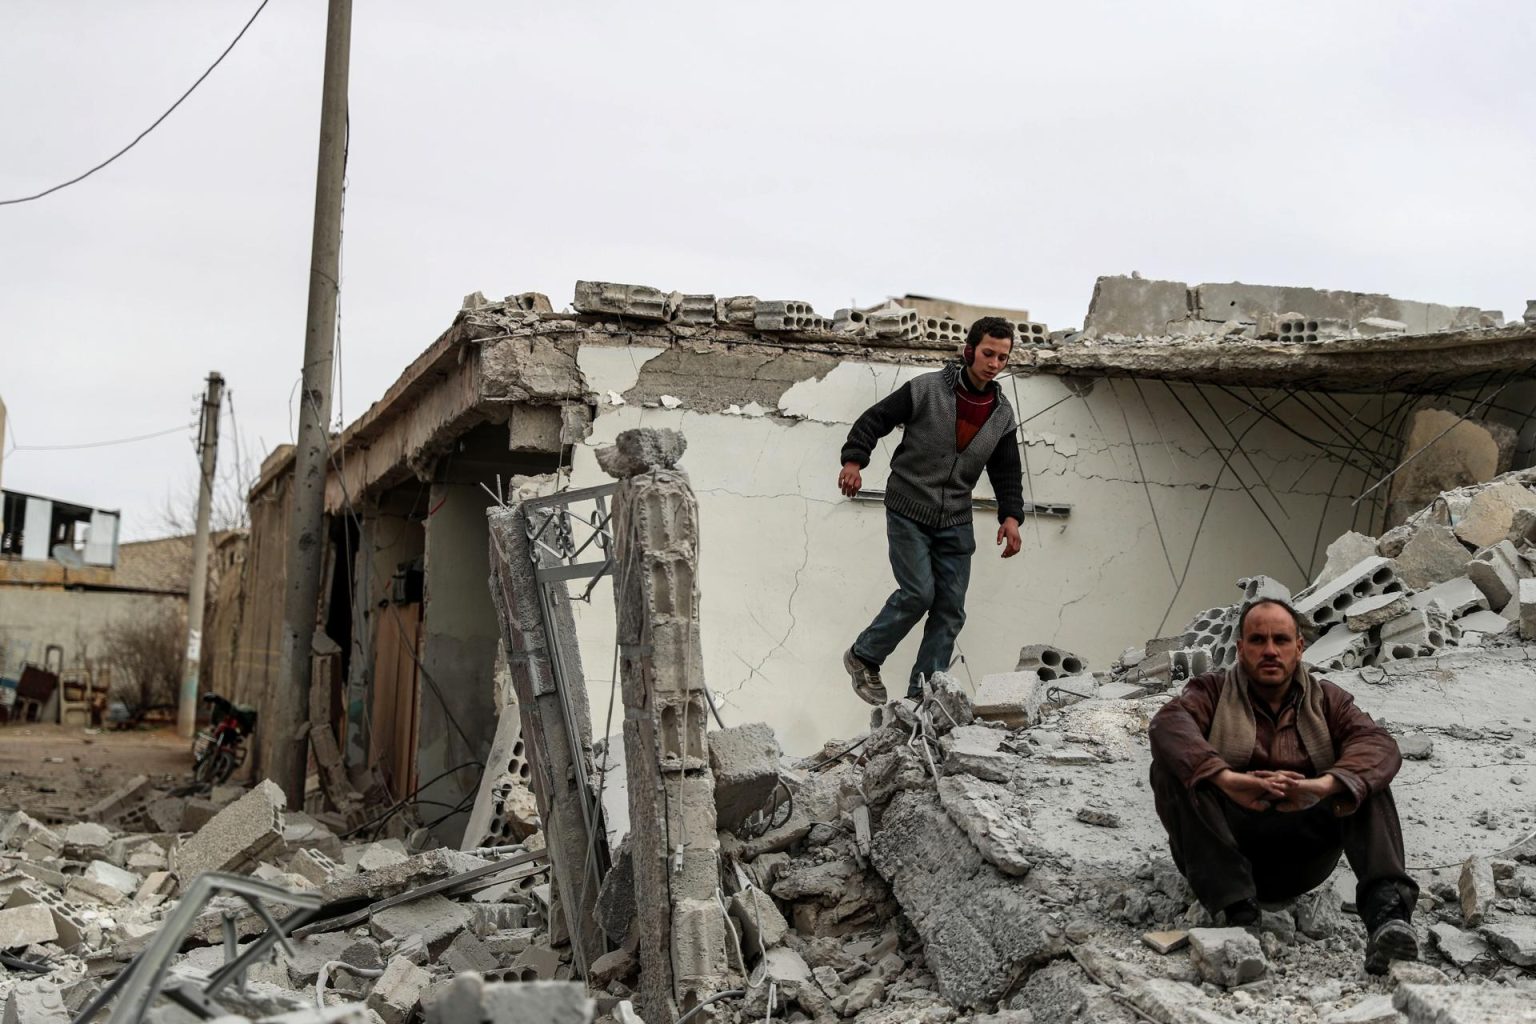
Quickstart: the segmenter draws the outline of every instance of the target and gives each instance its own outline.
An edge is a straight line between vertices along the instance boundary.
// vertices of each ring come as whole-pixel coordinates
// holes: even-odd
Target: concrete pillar
[[[481,588],[490,571],[485,516],[486,495],[478,486],[459,484],[432,484],[429,498],[433,512],[425,522],[425,583],[420,658],[420,715],[416,766],[418,783],[425,783],[446,772],[450,773],[422,788],[421,798],[466,808],[433,828],[441,841],[456,845],[468,818],[468,799],[476,790],[479,776],[476,770],[450,771],[460,765],[485,759],[495,734],[493,667],[501,633],[497,615]]]
[[[585,795],[578,779],[578,763],[585,777],[592,778],[589,707],[570,604],[563,585],[552,590],[553,636],[546,634],[528,529],[529,514],[523,502],[533,494],[524,492],[506,506],[487,509],[490,531],[491,591],[498,613],[528,761],[560,906],[581,971],[608,950],[594,913],[601,878],[608,868],[607,839],[598,807],[589,821],[581,806]],[[557,650],[565,675],[565,696],[562,700],[552,662]]]
[[[718,901],[719,859],[715,804],[706,737],[708,711],[704,689],[699,621],[697,503],[685,473],[675,467],[685,445],[681,434],[667,430],[634,430],[621,433],[615,446],[598,453],[603,469],[620,480],[614,499],[615,581],[631,834],[640,961],[639,1010],[647,1020],[672,1020],[710,994],[729,987],[725,916]]]

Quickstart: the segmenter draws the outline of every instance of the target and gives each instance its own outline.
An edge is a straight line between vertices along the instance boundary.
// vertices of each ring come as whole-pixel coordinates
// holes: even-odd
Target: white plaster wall
[[[1369,508],[1350,509],[1363,479],[1285,429],[1244,408],[1242,402],[1276,402],[1278,395],[1206,391],[1211,406],[1189,385],[1173,385],[1188,414],[1160,381],[1099,381],[1081,398],[1056,377],[1011,378],[1005,386],[1026,422],[1027,498],[1073,505],[1069,519],[1025,519],[1021,555],[1006,561],[998,557],[995,514],[978,510],[976,555],[957,672],[965,683],[1014,667],[1020,646],[1043,641],[1074,650],[1102,669],[1127,647],[1181,627],[1197,610],[1236,601],[1235,579],[1261,572],[1298,587],[1322,559],[1322,546],[1351,526],[1371,532]],[[700,502],[702,622],[706,677],[728,725],[762,719],[774,725],[787,751],[803,755],[865,728],[869,710],[851,692],[839,658],[895,586],[887,563],[883,506],[843,499],[835,487],[841,444],[858,413],[922,369],[849,361],[786,390],[777,409],[758,417],[609,404],[608,391],[623,395],[658,349],[585,347],[578,361],[600,403],[592,434],[573,457],[572,486],[606,482],[593,453],[626,429],[643,426],[679,428],[689,440],[684,460]],[[577,612],[596,735],[603,735],[613,654],[612,588],[604,586]],[[900,694],[916,648],[919,626],[885,666],[889,690]],[[1302,434],[1334,441],[1338,432],[1291,402],[1279,408]],[[864,476],[866,487],[882,488],[897,436],[885,439]],[[1383,399],[1344,400],[1366,423],[1388,410]],[[1229,460],[1254,496],[1237,483],[1222,457],[1231,444],[1228,423],[1248,453]],[[1263,508],[1295,554],[1294,560],[1257,509]],[[1213,436],[1215,450],[1191,418]]]

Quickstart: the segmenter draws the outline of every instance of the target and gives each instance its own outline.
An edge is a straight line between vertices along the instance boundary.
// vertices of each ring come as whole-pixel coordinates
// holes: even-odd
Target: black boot
[[[1395,884],[1389,881],[1378,882],[1368,893],[1359,910],[1368,934],[1365,956],[1365,968],[1368,973],[1380,975],[1387,972],[1393,960],[1415,961],[1419,959],[1419,949],[1416,931],[1411,924],[1411,906],[1407,905]]]
[[[1227,927],[1246,927],[1257,923],[1260,919],[1260,909],[1256,901],[1251,898],[1246,898],[1228,905],[1224,911]]]

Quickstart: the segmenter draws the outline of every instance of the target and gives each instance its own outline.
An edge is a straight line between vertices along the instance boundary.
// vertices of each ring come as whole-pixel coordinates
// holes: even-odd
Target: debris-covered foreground
[[[787,762],[766,725],[709,732],[707,751],[659,767],[695,781],[680,815],[682,832],[663,830],[674,910],[665,950],[647,947],[656,892],[635,891],[642,829],[619,851],[594,903],[607,951],[591,961],[583,983],[529,803],[500,792],[497,806],[518,806],[517,844],[471,851],[412,850],[400,839],[346,843],[317,816],[288,810],[270,782],[188,800],[136,783],[100,802],[81,823],[46,822],[18,811],[0,819],[0,942],[5,1024],[92,1019],[176,1021],[237,1014],[248,1019],[462,1022],[673,1021],[641,1014],[643,969],[659,957],[673,962],[673,992],[713,981],[715,1002],[678,997],[679,1016],[722,1021],[995,1022],[1496,1022],[1536,1019],[1536,849],[1528,758],[1536,700],[1536,576],[1528,559],[1536,532],[1536,499],[1524,474],[1445,495],[1412,522],[1378,540],[1350,534],[1331,547],[1328,567],[1293,603],[1321,631],[1305,655],[1394,733],[1407,760],[1395,783],[1411,870],[1422,886],[1416,917],[1425,960],[1367,976],[1348,872],[1291,905],[1266,907],[1260,926],[1244,931],[1208,919],[1168,857],[1147,784],[1149,718],[1188,675],[1232,663],[1237,604],[1204,612],[1184,630],[1128,650],[1108,672],[1090,673],[1079,657],[1041,644],[1024,648],[1017,671],[981,679],[974,693],[947,676],[933,680],[929,699],[878,708],[866,735],[832,742],[816,757]],[[1241,600],[1285,590],[1260,576],[1243,580]],[[660,493],[672,515],[687,504],[676,488]],[[828,679],[828,699],[853,699],[842,680]],[[661,487],[666,474],[650,466],[642,486]]]

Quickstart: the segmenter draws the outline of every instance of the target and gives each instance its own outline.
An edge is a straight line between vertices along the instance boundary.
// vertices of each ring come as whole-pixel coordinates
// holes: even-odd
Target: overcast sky
[[[352,36],[350,157],[341,306],[342,414],[351,421],[448,325],[466,292],[546,291],[560,309],[578,277],[812,301],[821,313],[907,291],[1026,308],[1053,327],[1080,324],[1096,275],[1137,271],[1148,277],[1324,286],[1498,309],[1517,319],[1536,286],[1536,103],[1530,83],[1536,8],[1526,3],[919,3],[563,3],[359,1]],[[190,430],[135,444],[52,453],[25,449],[137,436],[190,423],[206,372],[223,372],[247,459],[289,439],[303,340],[325,15],[324,0],[272,0],[241,43],[179,110],[123,159],[88,180],[34,203],[0,207],[0,392],[11,414],[3,486],[124,511],[126,538],[157,535],[168,496],[189,494],[195,474]],[[0,4],[0,199],[35,192],[93,166],[151,123],[228,44],[259,0],[6,0]]]

